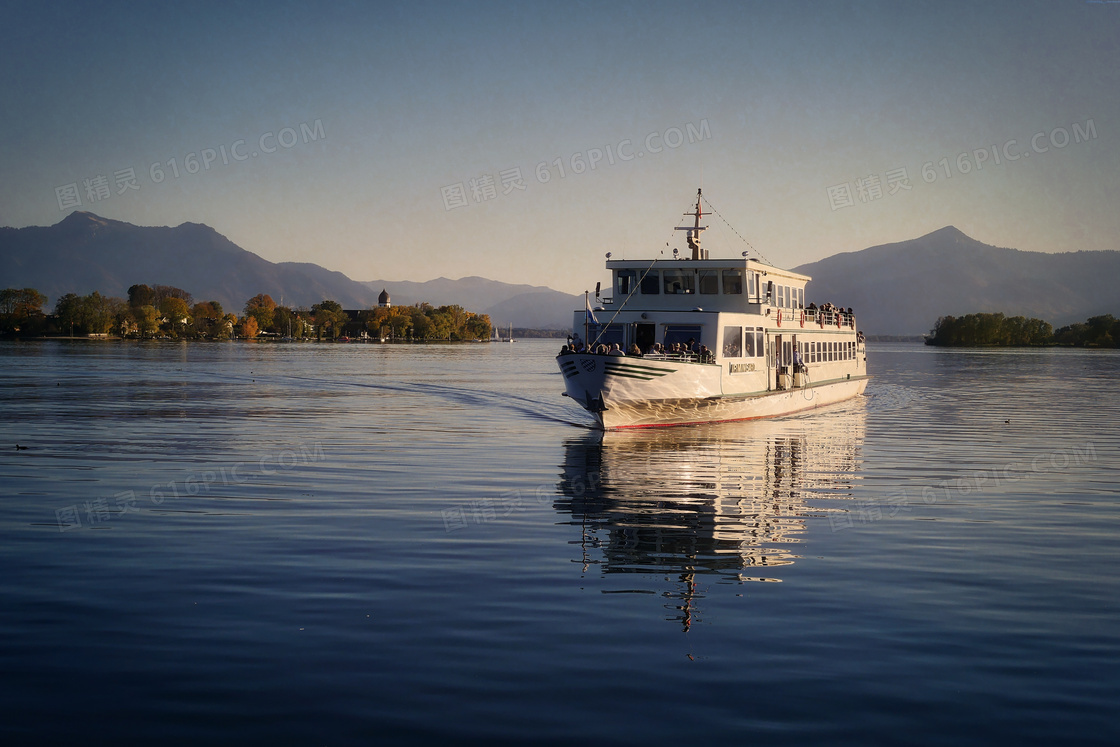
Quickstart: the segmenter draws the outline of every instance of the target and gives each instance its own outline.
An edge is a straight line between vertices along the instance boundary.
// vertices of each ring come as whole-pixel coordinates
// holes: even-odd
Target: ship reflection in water
[[[861,399],[801,417],[692,427],[596,433],[568,441],[556,508],[571,515],[571,523],[581,528],[579,560],[585,574],[597,565],[601,574],[631,574],[626,592],[659,593],[670,601],[666,606],[687,632],[695,617],[705,575],[710,582],[780,581],[777,568],[794,563],[808,516],[825,517],[829,510],[846,510],[815,499],[850,499],[859,474],[866,416],[865,399]],[[651,588],[633,585],[641,577]]]

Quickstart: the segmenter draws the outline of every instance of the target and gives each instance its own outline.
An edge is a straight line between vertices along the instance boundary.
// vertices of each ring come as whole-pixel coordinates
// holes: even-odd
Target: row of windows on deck
[[[743,295],[745,283],[747,295],[783,308],[799,308],[804,306],[804,288],[774,284],[772,281],[762,282],[757,273],[745,273],[741,270],[717,269],[684,270],[667,269],[663,270],[650,270],[642,275],[636,270],[619,270],[616,274],[616,294],[626,297],[636,288],[641,295],[657,295],[663,293],[667,295],[692,294],[698,292],[702,295]]]
[[[763,328],[755,327],[725,326],[723,330],[722,355],[728,358],[751,357],[763,357],[765,353]],[[852,341],[798,341],[798,351],[805,363],[816,363],[856,359],[856,343]]]
[[[851,360],[856,359],[856,343],[852,341],[807,341],[798,343],[804,363],[812,363]]]

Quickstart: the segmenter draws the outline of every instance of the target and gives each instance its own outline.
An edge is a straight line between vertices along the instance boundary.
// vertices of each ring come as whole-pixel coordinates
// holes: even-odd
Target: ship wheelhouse
[[[597,297],[593,320],[587,323],[586,340],[609,345],[618,344],[624,351],[635,345],[645,354],[655,342],[665,347],[691,340],[706,347],[719,357],[738,348],[755,350],[755,340],[729,340],[723,326],[751,328],[777,325],[779,312],[786,322],[799,317],[804,305],[808,276],[776,268],[753,259],[736,260],[720,259],[642,261],[638,260],[607,260],[606,267],[612,272],[611,295],[604,293]],[[576,329],[585,323],[577,314]],[[736,318],[740,315],[752,315],[755,319]]]

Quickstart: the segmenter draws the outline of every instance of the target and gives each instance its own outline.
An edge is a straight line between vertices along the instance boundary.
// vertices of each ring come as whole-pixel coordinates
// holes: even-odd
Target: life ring
[[[778,310],[777,319],[777,324],[780,328],[781,324],[782,318],[782,313],[781,309]]]
[[[801,310],[800,317],[800,326],[803,328],[805,324],[805,314],[804,310]]]

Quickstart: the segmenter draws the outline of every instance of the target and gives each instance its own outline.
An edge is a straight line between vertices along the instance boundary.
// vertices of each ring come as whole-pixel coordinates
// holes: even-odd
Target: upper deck
[[[655,260],[608,260],[605,267],[612,272],[613,296],[603,296],[600,301],[608,311],[624,302],[629,311],[685,311],[694,310],[759,313],[763,307],[794,308],[803,307],[805,302],[805,286],[811,280],[809,276],[773,267],[757,260],[743,259],[675,259]]]
[[[612,273],[613,296],[601,297],[597,289],[597,298],[607,311],[612,306],[635,311],[696,311],[761,313],[762,307],[804,308],[805,286],[812,278],[787,270],[782,270],[746,256],[738,259],[709,259],[707,251],[700,248],[700,235],[708,227],[701,225],[701,217],[711,214],[703,212],[702,192],[698,189],[695,209],[685,215],[693,218],[693,225],[676,227],[687,232],[687,242],[692,258],[678,257],[675,249],[673,259],[639,260],[611,260],[608,253],[606,266]]]

